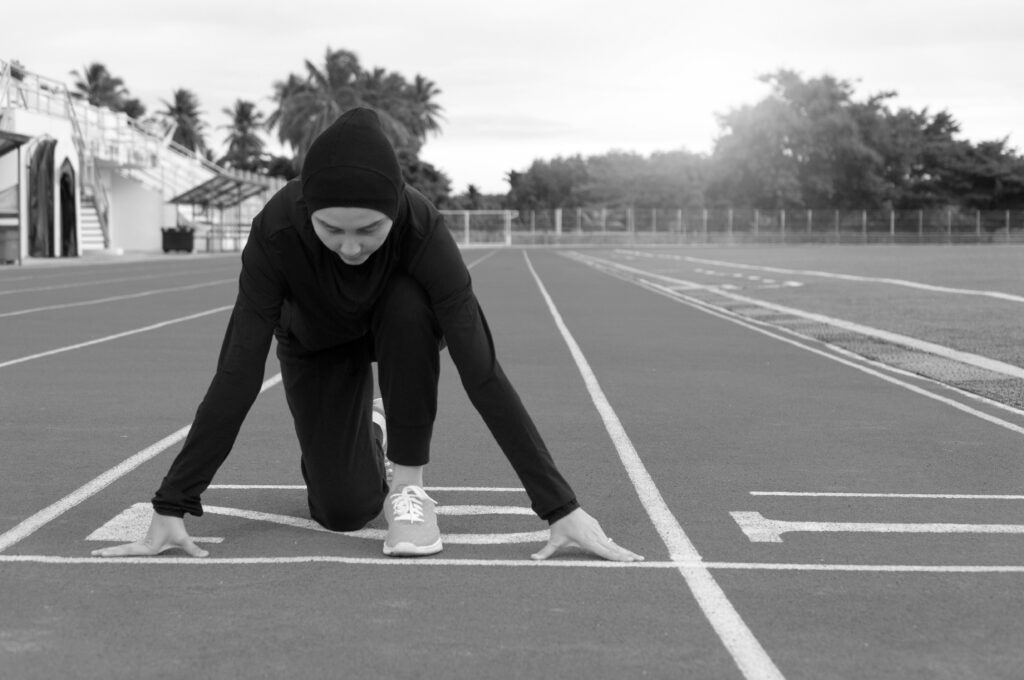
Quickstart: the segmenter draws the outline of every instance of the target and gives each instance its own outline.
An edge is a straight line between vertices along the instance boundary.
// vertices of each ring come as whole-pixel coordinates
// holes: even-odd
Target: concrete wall
[[[131,252],[159,252],[162,247],[160,227],[164,224],[165,205],[160,192],[146,187],[138,182],[124,178],[114,173],[110,178],[110,224],[111,248]]]

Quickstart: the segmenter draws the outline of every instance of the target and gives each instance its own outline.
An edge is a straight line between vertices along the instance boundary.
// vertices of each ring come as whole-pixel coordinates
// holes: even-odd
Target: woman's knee
[[[384,490],[377,494],[359,499],[344,499],[339,502],[329,503],[318,503],[310,498],[309,505],[312,518],[327,529],[333,531],[356,531],[363,528],[371,521],[378,516],[383,508],[384,498]]]

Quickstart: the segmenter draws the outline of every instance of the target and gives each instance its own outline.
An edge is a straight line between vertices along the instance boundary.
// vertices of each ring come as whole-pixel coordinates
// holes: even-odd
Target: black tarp
[[[70,162],[66,160],[61,166],[60,177],[61,236],[61,256],[69,257],[78,255],[77,236],[77,214],[75,206],[76,187],[75,172]]]
[[[55,253],[52,235],[54,227],[54,149],[57,141],[47,138],[38,144],[31,158],[29,173],[29,255],[37,257],[52,257]]]

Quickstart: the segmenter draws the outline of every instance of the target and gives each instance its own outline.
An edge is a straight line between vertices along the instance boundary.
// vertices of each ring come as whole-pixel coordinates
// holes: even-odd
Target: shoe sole
[[[432,544],[425,546],[416,545],[408,542],[402,542],[392,546],[385,543],[383,547],[383,553],[388,556],[425,556],[439,553],[444,549],[440,538]]]

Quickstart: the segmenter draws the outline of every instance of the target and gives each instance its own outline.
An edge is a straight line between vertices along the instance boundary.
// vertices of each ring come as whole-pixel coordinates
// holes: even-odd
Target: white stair
[[[83,197],[79,217],[80,249],[82,253],[93,251],[101,251],[105,249],[105,241],[96,208],[92,199]]]

